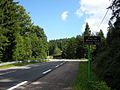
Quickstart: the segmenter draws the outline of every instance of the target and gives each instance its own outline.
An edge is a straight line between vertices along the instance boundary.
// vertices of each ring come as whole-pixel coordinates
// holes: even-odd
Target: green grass
[[[87,75],[87,62],[80,62],[79,67],[79,73],[78,71],[77,79],[74,81],[73,86],[73,90],[111,90],[106,84],[105,82],[101,81],[98,80],[96,76],[92,73],[92,75],[91,80],[88,80]]]
[[[38,63],[45,62],[47,62],[47,60],[45,61],[36,61],[30,62],[18,63],[6,65],[0,66],[0,68],[7,68],[19,66],[24,66],[25,65]]]

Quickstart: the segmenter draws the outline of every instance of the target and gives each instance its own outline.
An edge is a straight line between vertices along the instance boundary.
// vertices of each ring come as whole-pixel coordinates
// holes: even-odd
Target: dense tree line
[[[112,16],[109,22],[109,26],[107,35],[106,39],[103,39],[100,45],[98,45],[96,50],[94,54],[95,54],[95,58],[93,62],[93,69],[96,73],[96,75],[105,81],[106,81],[109,86],[117,90],[119,90],[120,88],[120,83],[119,85],[120,81],[120,0],[113,0],[112,5],[108,8],[112,10]]]
[[[75,37],[63,39],[54,40],[50,40],[49,43],[49,55],[55,56],[57,55],[63,57],[61,58],[74,59],[87,58],[87,47],[88,46],[84,45],[84,36],[89,36],[91,35],[91,31],[89,26],[87,22],[86,25],[85,30],[82,35],[78,35]],[[99,36],[101,36],[101,32],[103,36],[101,37],[104,37],[104,35],[101,29],[100,32],[97,32],[98,37]],[[94,51],[96,47],[94,46],[92,46],[91,49],[92,53]]]
[[[33,25],[33,24],[29,15],[26,11],[23,6],[19,5],[18,6],[18,2],[14,2],[13,0],[1,0],[0,3],[0,61],[5,61],[22,60],[46,58],[47,50],[47,38],[45,34],[44,33],[43,29],[38,26]]]

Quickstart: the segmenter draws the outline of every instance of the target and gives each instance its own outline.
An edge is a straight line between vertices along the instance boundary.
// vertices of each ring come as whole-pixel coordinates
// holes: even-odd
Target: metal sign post
[[[91,75],[91,56],[90,53],[91,55],[90,49],[90,45],[88,45],[88,78],[90,81]]]
[[[90,81],[91,77],[91,56],[90,45],[96,45],[100,43],[101,39],[101,37],[97,36],[84,36],[84,44],[88,45],[88,78]]]

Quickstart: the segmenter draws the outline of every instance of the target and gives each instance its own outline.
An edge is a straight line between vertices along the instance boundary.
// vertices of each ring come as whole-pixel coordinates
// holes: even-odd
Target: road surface
[[[78,70],[79,62],[67,62],[67,63],[58,68],[44,76],[44,77],[41,78],[36,81],[32,82],[32,83],[26,86],[22,86],[15,90],[72,90],[72,85],[74,81],[76,78],[76,77]]]
[[[65,63],[66,62],[61,61],[63,62],[59,61],[59,62],[52,61],[54,62],[47,62],[35,64],[24,66],[19,67],[15,67],[7,69],[0,69],[0,90],[12,90],[23,84],[31,83],[32,81],[36,80],[41,77],[48,73],[49,72],[53,70],[61,65]]]
[[[79,62],[77,61],[78,62],[58,61],[49,61],[51,62],[47,62],[35,64],[18,67],[15,67],[7,69],[0,69],[0,90],[72,90],[72,84],[76,77],[76,74],[78,70],[78,66]]]

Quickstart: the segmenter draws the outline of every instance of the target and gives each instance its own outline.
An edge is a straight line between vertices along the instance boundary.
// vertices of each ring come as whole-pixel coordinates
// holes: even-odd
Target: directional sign
[[[101,37],[99,36],[84,36],[84,44],[91,45],[95,45],[100,43],[101,41]]]

